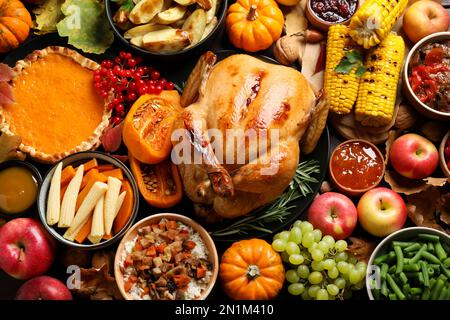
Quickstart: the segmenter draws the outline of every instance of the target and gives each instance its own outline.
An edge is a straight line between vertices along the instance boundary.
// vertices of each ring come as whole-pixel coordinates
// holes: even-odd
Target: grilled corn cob
[[[397,88],[405,50],[405,45],[401,36],[391,33],[382,41],[380,45],[370,50],[366,55],[365,64],[366,69],[361,79],[355,110],[356,119],[363,124],[361,125],[377,127],[389,124],[393,117],[396,98]]]
[[[390,32],[406,7],[409,0],[366,0],[360,8],[359,8],[351,19],[349,26],[350,30],[350,36],[360,45],[364,46],[365,50],[380,43]]]
[[[324,82],[325,94],[328,98],[330,109],[332,112],[340,114],[347,114],[351,111],[355,101],[356,101],[359,83],[359,80],[355,73],[357,68],[356,66],[348,73],[339,73],[335,71],[336,66],[340,63],[346,52],[355,49],[356,45],[349,35],[349,30],[347,26],[337,24],[330,27],[328,32],[325,74]]]

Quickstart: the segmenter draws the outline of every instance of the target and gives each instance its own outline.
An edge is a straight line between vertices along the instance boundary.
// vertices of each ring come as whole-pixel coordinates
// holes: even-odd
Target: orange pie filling
[[[55,154],[72,149],[89,139],[101,122],[104,110],[104,100],[94,91],[92,71],[82,66],[68,57],[55,53],[50,54],[34,62],[28,67],[14,80],[13,87],[16,103],[4,107],[5,120],[10,124],[10,129],[13,133],[22,137],[22,143],[46,154]]]

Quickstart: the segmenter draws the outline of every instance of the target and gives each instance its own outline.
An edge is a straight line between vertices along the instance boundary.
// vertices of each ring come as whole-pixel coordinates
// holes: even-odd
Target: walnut
[[[399,105],[399,109],[396,117],[394,126],[400,130],[404,130],[413,127],[417,119],[417,116],[415,112],[411,107],[403,103]]]
[[[290,65],[294,63],[299,57],[300,51],[300,41],[304,38],[294,35],[292,36],[284,36],[277,40],[274,49],[274,55],[277,61],[284,65]]]
[[[447,130],[447,126],[440,122],[434,121],[427,121],[421,126],[420,130],[423,135],[428,139],[431,141],[436,143],[441,141],[446,133],[448,129]]]

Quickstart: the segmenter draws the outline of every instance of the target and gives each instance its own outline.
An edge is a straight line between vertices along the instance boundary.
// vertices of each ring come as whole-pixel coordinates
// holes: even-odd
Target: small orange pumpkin
[[[227,13],[226,24],[227,33],[232,44],[238,48],[251,52],[255,52],[269,48],[281,35],[284,22],[284,17],[282,12],[274,0],[237,0],[237,2],[230,6]]]
[[[229,248],[225,252],[222,257],[219,271],[219,275],[225,292],[229,297],[235,300],[267,300],[276,297],[282,288],[285,277],[285,271],[279,254],[273,250],[270,244],[263,240],[259,239],[251,239],[236,242]]]
[[[21,2],[17,0],[0,0],[0,53],[6,53],[16,48],[28,37],[32,21],[30,14]]]

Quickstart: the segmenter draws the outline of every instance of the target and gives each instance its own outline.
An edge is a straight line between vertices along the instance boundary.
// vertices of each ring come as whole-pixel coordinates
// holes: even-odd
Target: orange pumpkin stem
[[[249,265],[247,269],[247,278],[250,280],[254,280],[260,276],[260,271],[258,266],[256,265]]]
[[[251,6],[249,10],[249,14],[248,12],[247,18],[249,21],[253,21],[256,20],[258,15],[257,14],[257,6],[255,5],[251,5]]]

